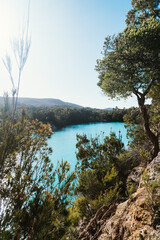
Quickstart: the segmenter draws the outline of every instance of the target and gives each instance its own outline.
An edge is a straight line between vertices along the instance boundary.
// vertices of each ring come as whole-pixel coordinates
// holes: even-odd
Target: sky
[[[96,60],[102,57],[101,53],[105,37],[122,31],[125,27],[125,20],[127,12],[131,7],[130,0],[44,0],[31,0],[30,6],[29,29],[29,33],[31,37],[31,45],[28,58],[23,71],[20,88],[20,97],[45,98],[54,98],[88,107],[101,108],[105,108],[112,107],[127,108],[131,106],[137,106],[135,98],[130,98],[126,100],[110,100],[107,96],[102,93],[101,89],[97,86],[98,78],[98,74],[95,70]],[[7,53],[12,57],[13,71],[15,82],[17,81],[17,69],[12,52],[11,45],[12,40],[19,38],[21,30],[25,27],[27,15],[28,0],[0,0],[0,79],[1,83],[0,96],[3,96],[4,92],[11,94],[12,88],[11,82],[2,60]]]

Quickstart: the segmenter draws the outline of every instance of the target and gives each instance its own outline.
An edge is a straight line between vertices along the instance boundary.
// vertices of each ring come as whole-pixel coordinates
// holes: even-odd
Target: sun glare
[[[18,33],[20,28],[19,23],[22,22],[21,12],[19,10],[18,6],[14,4],[9,1],[8,0],[8,4],[6,0],[5,2],[0,1],[0,7],[1,11],[0,18],[0,33],[1,37],[0,42],[0,50],[1,58],[7,50],[8,52],[9,50],[11,38],[12,40]],[[20,19],[21,17],[21,21]]]

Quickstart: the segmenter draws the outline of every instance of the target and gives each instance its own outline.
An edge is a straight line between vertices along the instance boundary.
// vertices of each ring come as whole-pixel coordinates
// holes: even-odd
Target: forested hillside
[[[75,104],[67,102],[65,102],[59,99],[49,98],[21,98],[23,97],[19,98],[18,105],[25,106],[43,106],[47,107],[52,106],[50,107],[57,106],[66,106],[75,107],[79,108],[82,107],[82,106]],[[3,97],[0,97],[0,104],[4,103],[3,102]]]

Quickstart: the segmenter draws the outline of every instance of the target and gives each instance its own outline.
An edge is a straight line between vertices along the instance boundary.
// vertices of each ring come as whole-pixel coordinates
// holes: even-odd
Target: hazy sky
[[[100,108],[113,107],[117,106],[121,108],[135,105],[136,101],[133,99],[118,101],[109,100],[101,91],[97,85],[98,79],[98,73],[94,70],[97,58],[101,58],[101,52],[104,40],[107,35],[115,34],[123,30],[125,26],[125,20],[127,12],[131,7],[130,0],[39,0],[31,0],[30,13],[30,22],[31,46],[29,56],[22,75],[22,80],[20,88],[20,96],[26,97],[45,98],[57,98],[68,102],[72,102],[84,106],[95,107]],[[24,25],[27,15],[27,10],[28,0],[0,0],[0,59],[4,57],[7,51],[11,56],[10,47],[10,40],[18,36],[19,31]],[[1,82],[0,95],[3,95],[4,91],[11,93],[12,87],[7,72],[4,67],[2,61],[0,61],[0,80]]]

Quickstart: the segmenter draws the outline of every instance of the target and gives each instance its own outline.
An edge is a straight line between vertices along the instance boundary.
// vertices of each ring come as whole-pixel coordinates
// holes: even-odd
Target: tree
[[[133,94],[137,97],[139,108],[142,115],[143,123],[144,128],[150,140],[153,145],[153,149],[152,158],[158,155],[159,149],[159,145],[157,133],[150,129],[150,124],[149,115],[146,108],[145,103],[146,98],[148,97],[153,88],[159,89],[160,75],[160,28],[160,22],[158,17],[151,15],[151,16],[144,18],[138,17],[138,22],[130,21],[124,31],[116,36],[107,37],[104,43],[103,54],[103,60],[97,60],[97,64],[96,69],[99,73],[99,79],[100,79],[98,84],[105,93],[112,98],[119,97],[127,98]],[[139,1],[132,1],[138,8],[139,5],[136,5]],[[143,1],[145,3],[152,1]],[[135,13],[138,10],[134,8]],[[150,12],[147,9],[146,12]]]
[[[129,11],[127,15],[126,22],[128,25],[134,23],[132,24],[138,25],[141,20],[148,18],[152,17],[151,16],[157,19],[159,19],[160,17],[160,10],[159,6],[160,4],[160,0],[131,0],[133,8]]]
[[[69,173],[70,168],[67,162],[58,163],[57,167],[54,167],[49,157],[51,150],[47,144],[47,139],[52,133],[50,126],[37,120],[29,121],[24,117],[24,111],[19,119],[15,118],[11,135],[7,127],[10,123],[10,111],[7,115],[7,106],[8,102],[6,99],[6,106],[1,111],[0,138],[0,201],[1,205],[0,212],[0,235],[2,240],[15,239],[15,240],[22,239],[61,239],[65,232],[65,229],[68,224],[67,216],[68,212],[67,208],[71,198],[74,177],[74,173]]]
[[[78,151],[77,154],[77,161],[76,170],[78,178],[78,183],[76,189],[77,194],[79,194],[75,205],[81,217],[85,216],[89,219],[102,205],[109,205],[113,201],[119,198],[124,192],[124,187],[123,183],[124,179],[124,175],[123,175],[120,162],[118,161],[118,157],[124,150],[124,145],[122,142],[121,136],[116,137],[115,133],[111,132],[110,136],[106,136],[103,140],[101,135],[94,138],[88,139],[86,135],[77,135],[77,142],[76,146]]]

